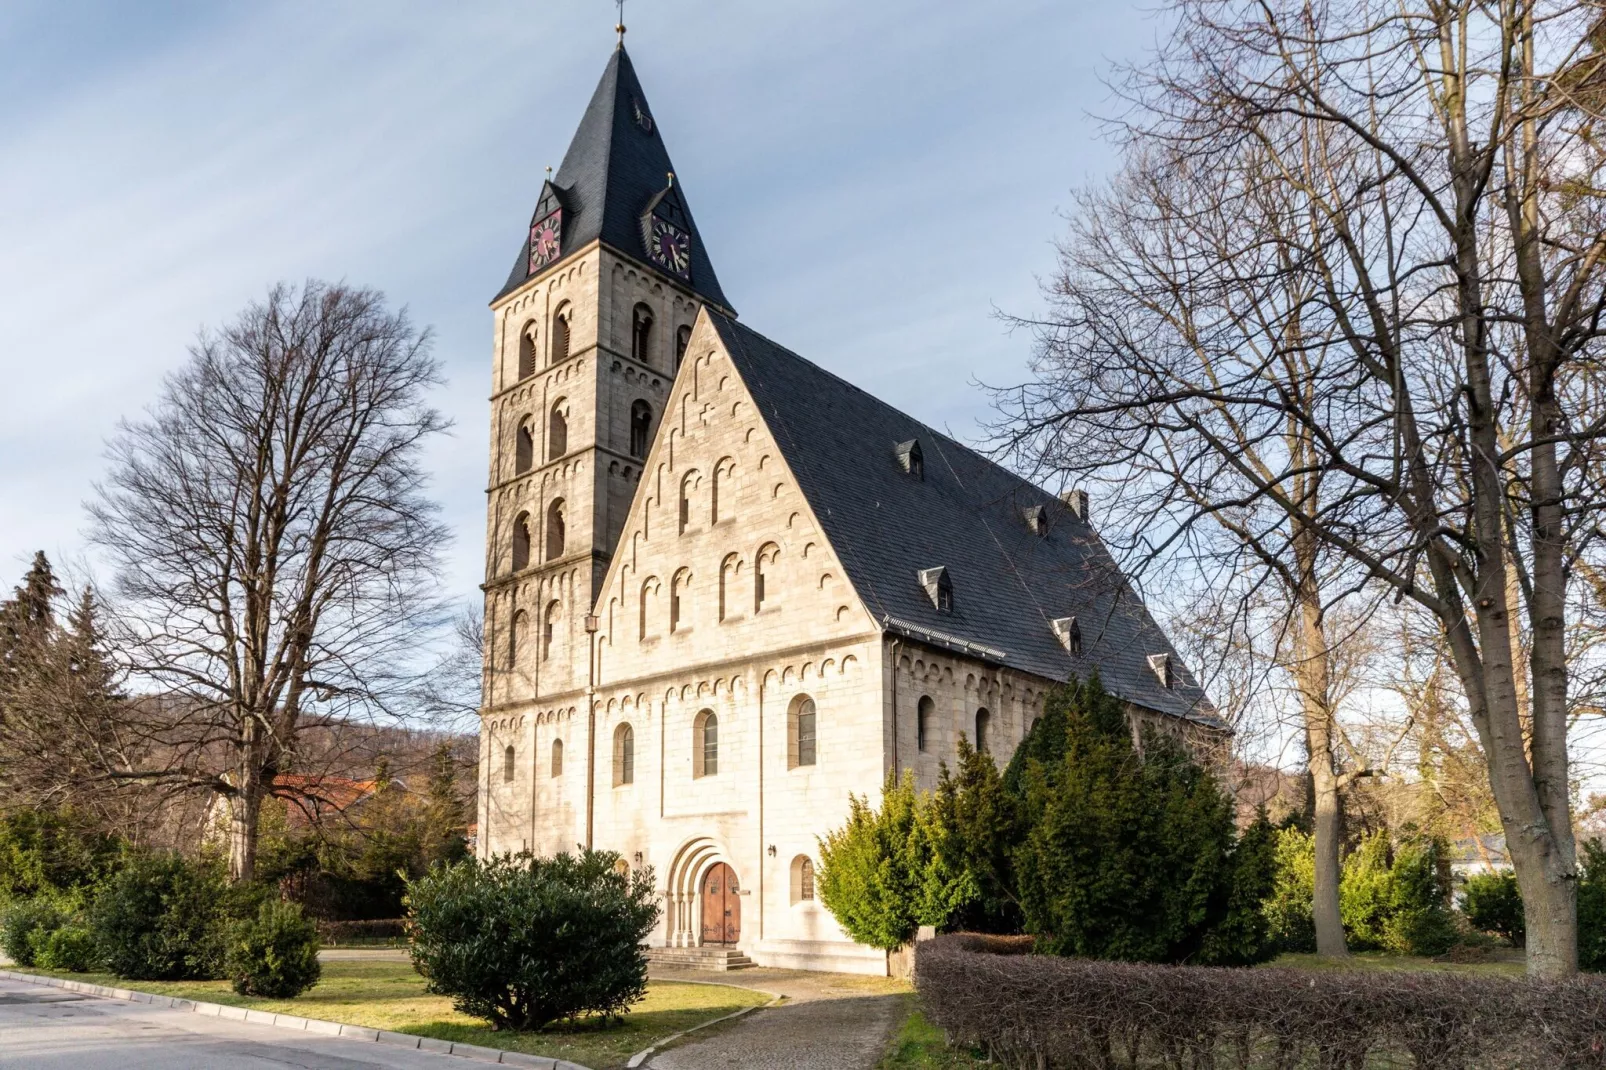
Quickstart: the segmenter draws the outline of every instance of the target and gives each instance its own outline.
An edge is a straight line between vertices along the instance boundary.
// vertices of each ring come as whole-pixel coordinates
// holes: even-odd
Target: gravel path
[[[693,1037],[651,1057],[645,1065],[660,1070],[864,1070],[872,1068],[882,1055],[904,1008],[906,987],[885,979],[761,969],[717,973],[655,969],[651,976],[665,980],[704,980],[778,992],[788,998],[783,1004],[750,1013],[727,1026],[714,1027],[706,1037]]]

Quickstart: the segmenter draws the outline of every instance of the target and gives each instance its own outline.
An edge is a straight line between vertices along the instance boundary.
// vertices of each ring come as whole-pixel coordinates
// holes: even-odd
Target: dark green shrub
[[[1233,804],[1213,775],[1198,764],[1176,738],[1154,729],[1144,731],[1141,755],[1134,745],[1123,705],[1094,680],[1058,691],[1049,700],[1050,711],[1065,716],[1065,753],[1057,760],[1028,759],[1022,772],[1024,818],[1028,831],[1014,858],[1026,930],[1037,937],[1039,949],[1052,954],[1156,962],[1188,962],[1200,954],[1210,931],[1224,919],[1232,881],[1231,855],[1235,838]]]
[[[108,969],[119,977],[141,980],[219,979],[223,974],[224,923],[246,893],[228,891],[221,866],[211,861],[192,861],[172,853],[147,855],[133,860],[105,884],[90,910],[90,926]]]
[[[1525,938],[1525,915],[1519,888],[1514,873],[1488,873],[1473,875],[1466,880],[1460,909],[1469,923],[1476,930],[1497,935],[1515,947],[1523,946]]]
[[[225,957],[225,968],[234,989],[238,994],[280,999],[294,998],[318,982],[320,975],[318,955],[320,944],[315,924],[304,916],[299,905],[271,900],[262,903],[256,916],[234,922],[228,929]]]
[[[1606,850],[1598,841],[1585,841],[1581,845],[1577,899],[1579,965],[1583,970],[1596,971],[1606,970]]]
[[[35,966],[36,946],[34,938],[36,933],[47,933],[59,928],[66,922],[66,915],[56,903],[46,896],[13,901],[5,910],[0,926],[0,948],[16,964],[27,967]]]
[[[1232,851],[1230,887],[1226,891],[1226,909],[1223,917],[1206,933],[1200,953],[1192,960],[1194,964],[1223,966],[1250,965],[1269,959],[1277,950],[1263,905],[1271,896],[1276,885],[1278,832],[1262,809],[1252,824],[1243,831]]]
[[[532,1030],[559,1019],[572,1019],[583,1014],[618,1015],[644,995],[647,959],[641,944],[656,924],[660,914],[651,868],[620,873],[618,856],[611,852],[588,851],[538,859],[527,854],[436,865],[424,876],[408,882],[407,898],[414,965],[428,980],[431,991],[451,996],[456,1009],[503,1029]]]
[[[19,807],[0,811],[0,902],[89,889],[114,870],[121,860],[122,840],[97,830],[89,818],[69,810],[47,810]]]
[[[81,925],[69,924],[53,930],[36,929],[30,939],[34,953],[34,964],[41,969],[87,973],[99,963],[98,950],[91,932]]]

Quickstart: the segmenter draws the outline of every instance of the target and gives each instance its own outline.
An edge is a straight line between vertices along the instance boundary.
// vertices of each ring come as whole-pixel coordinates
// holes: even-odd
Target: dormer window
[[[1168,690],[1173,688],[1175,684],[1175,676],[1170,654],[1161,653],[1150,655],[1147,660],[1149,666],[1162,686]]]
[[[898,462],[903,471],[915,478],[923,481],[924,477],[923,452],[918,439],[912,439],[905,442],[899,443],[895,448],[895,454]]]
[[[920,570],[918,574],[919,581],[925,590],[934,607],[941,613],[952,613],[953,597],[952,584],[946,566]]]
[[[1073,616],[1055,619],[1050,623],[1054,633],[1061,644],[1071,655],[1080,656],[1082,649],[1081,633],[1076,618]]]
[[[1048,510],[1042,506],[1035,505],[1025,507],[1022,511],[1024,520],[1028,529],[1034,534],[1040,537],[1046,536],[1048,528]]]

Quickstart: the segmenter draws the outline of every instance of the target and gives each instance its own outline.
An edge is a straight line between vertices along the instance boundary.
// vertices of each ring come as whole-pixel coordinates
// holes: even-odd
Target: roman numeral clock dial
[[[683,278],[690,278],[691,242],[690,236],[686,231],[659,217],[654,217],[651,222],[648,247],[649,256],[658,266]]]

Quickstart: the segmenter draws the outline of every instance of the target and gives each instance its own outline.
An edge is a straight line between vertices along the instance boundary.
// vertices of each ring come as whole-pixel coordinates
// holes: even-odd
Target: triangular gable
[[[810,640],[861,635],[876,625],[801,487],[801,483],[704,309],[699,315],[652,444],[641,470],[641,478],[593,609],[615,646],[634,635],[636,586],[651,576],[668,585],[674,567],[693,563],[703,581],[699,598],[713,597],[718,563],[726,552],[741,552],[745,567],[751,567],[753,552],[773,540],[789,555],[782,565],[794,579],[784,609]],[[677,523],[681,481],[692,468],[710,480],[721,456],[731,456],[739,463],[743,510],[763,509],[771,524],[756,523],[756,514],[737,518],[731,531],[716,540],[720,550],[694,563],[678,542]],[[690,426],[699,423],[706,432],[741,430],[739,446],[714,448]],[[800,619],[799,610],[817,616]],[[699,489],[705,500],[710,487]]]

